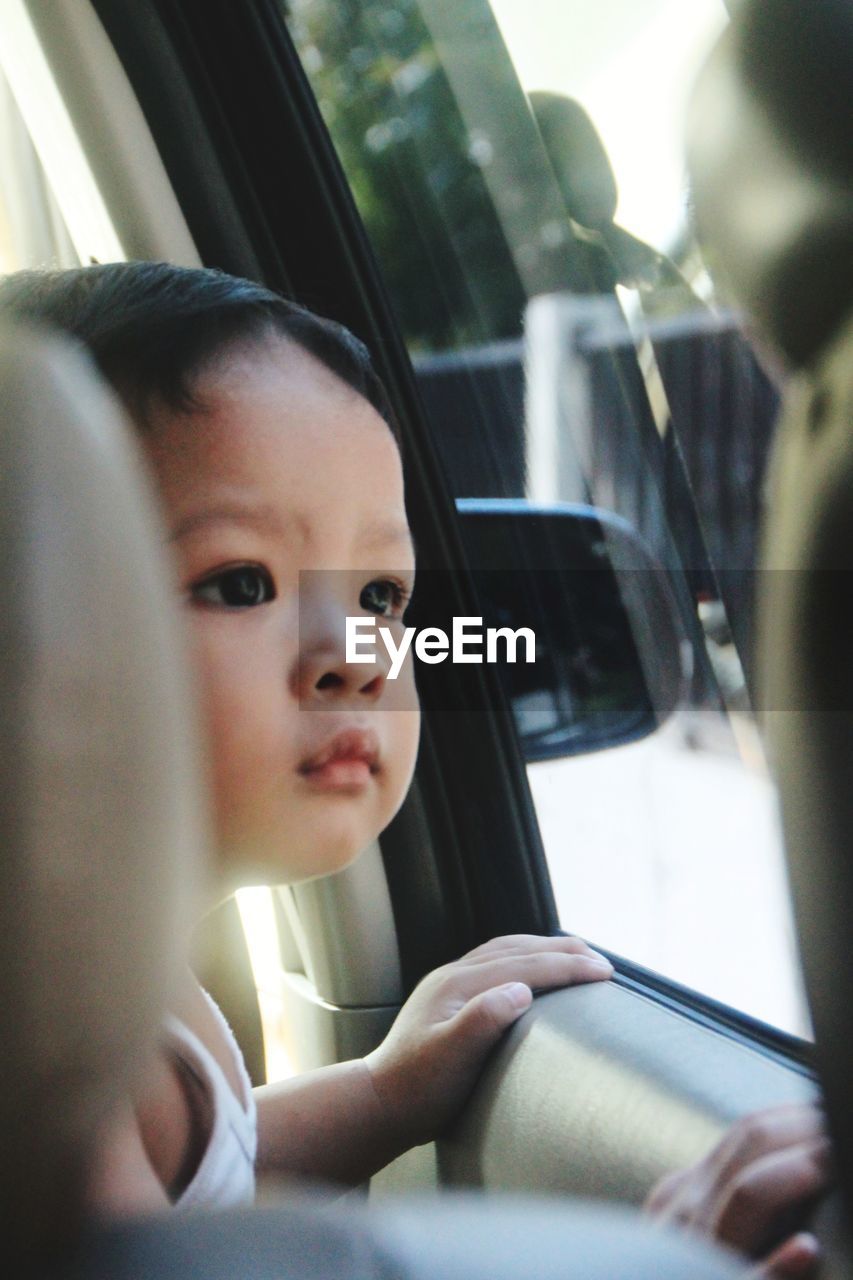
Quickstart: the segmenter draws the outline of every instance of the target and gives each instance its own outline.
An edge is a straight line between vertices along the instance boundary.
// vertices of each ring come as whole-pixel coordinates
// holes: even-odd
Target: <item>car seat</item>
[[[759,589],[763,713],[779,782],[789,869],[804,969],[816,1036],[816,1053],[837,1155],[848,1222],[853,1208],[853,1005],[848,943],[853,925],[853,661],[846,610],[853,580],[853,101],[853,9],[848,0],[750,0],[739,12],[700,79],[691,111],[690,152],[697,217],[721,271],[791,372],[772,466],[773,480]],[[843,1275],[853,1263],[850,1247],[842,1244],[833,1263]]]
[[[3,857],[0,885],[0,1038],[0,1115],[3,1137],[0,1179],[4,1263],[9,1274],[84,1280],[203,1277],[207,1280],[409,1278],[499,1280],[534,1273],[545,1280],[611,1280],[616,1276],[720,1280],[738,1272],[727,1259],[694,1243],[668,1238],[630,1214],[556,1202],[505,1203],[446,1199],[370,1210],[318,1197],[291,1199],[274,1208],[214,1215],[178,1214],[100,1225],[88,1215],[84,1190],[99,1127],[130,1089],[154,1039],[181,952],[174,939],[185,932],[193,870],[205,837],[205,819],[177,619],[171,615],[169,577],[160,546],[155,505],[118,410],[80,354],[55,338],[3,326],[0,335],[0,561],[4,601],[0,614],[2,731],[0,805]]]
[[[160,1020],[162,999],[177,958],[178,918],[186,913],[189,877],[199,843],[200,795],[187,742],[190,722],[173,621],[165,606],[163,555],[152,535],[153,503],[139,481],[140,468],[130,440],[115,424],[116,408],[75,351],[23,330],[3,330],[0,342],[0,572],[2,576],[0,713],[0,826],[3,858],[0,903],[0,1131],[3,1137],[0,1188],[6,1257],[60,1248],[80,1220],[87,1162],[97,1130],[134,1081],[134,1071]]]

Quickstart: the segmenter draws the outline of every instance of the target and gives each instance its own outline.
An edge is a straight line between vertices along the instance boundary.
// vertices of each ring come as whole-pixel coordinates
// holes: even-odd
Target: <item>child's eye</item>
[[[276,593],[272,578],[266,569],[259,565],[243,564],[216,571],[194,585],[190,593],[193,600],[222,607],[240,609],[256,607],[275,599]]]
[[[401,618],[411,594],[399,583],[392,580],[378,579],[370,582],[362,589],[359,599],[360,607],[372,613],[391,618]]]

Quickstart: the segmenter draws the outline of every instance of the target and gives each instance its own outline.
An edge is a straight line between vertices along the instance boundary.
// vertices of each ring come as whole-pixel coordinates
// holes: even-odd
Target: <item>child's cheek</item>
[[[231,620],[212,613],[196,614],[191,631],[191,653],[195,668],[203,723],[212,769],[213,803],[218,823],[229,826],[239,820],[241,812],[251,810],[258,797],[266,792],[270,773],[283,767],[283,719],[281,701],[282,679],[273,680],[264,645],[258,645],[250,661]]]

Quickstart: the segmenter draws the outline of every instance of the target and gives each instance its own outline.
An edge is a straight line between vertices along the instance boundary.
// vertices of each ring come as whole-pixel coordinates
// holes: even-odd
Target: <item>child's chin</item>
[[[293,873],[287,877],[290,881],[315,879],[341,872],[354,863],[370,842],[371,837],[354,838],[350,833],[334,840],[325,842],[321,851],[315,848],[306,850],[304,855],[293,868]]]
[[[301,883],[325,877],[343,871],[353,863],[370,842],[369,838],[359,843],[350,838],[340,838],[332,842],[316,840],[301,848],[270,851],[269,856],[253,858],[252,863],[245,863],[238,871],[243,887],[252,884]]]
[[[383,816],[373,806],[355,815],[350,805],[323,815],[312,812],[301,821],[271,824],[262,831],[242,832],[239,839],[225,837],[217,863],[219,885],[227,893],[241,887],[302,882],[331,875],[351,865],[376,836]]]

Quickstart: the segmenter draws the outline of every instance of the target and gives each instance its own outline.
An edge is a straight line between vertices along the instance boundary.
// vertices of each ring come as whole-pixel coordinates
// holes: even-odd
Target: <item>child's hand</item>
[[[788,1237],[767,1257],[767,1243],[798,1219],[803,1219],[828,1187],[831,1176],[829,1144],[820,1108],[808,1104],[776,1107],[738,1120],[705,1158],[689,1168],[669,1174],[654,1187],[646,1202],[646,1211],[665,1223],[708,1236],[762,1261],[755,1277],[805,1277],[813,1274],[821,1252],[812,1233],[801,1231]]]
[[[612,965],[576,937],[545,937],[514,935],[495,939],[425,977],[404,1005],[384,1042],[365,1059],[378,1097],[392,1126],[409,1147],[433,1139],[454,1119],[472,1089],[488,1053],[502,1034],[530,1007],[534,990],[544,990],[607,979],[613,974]]]

